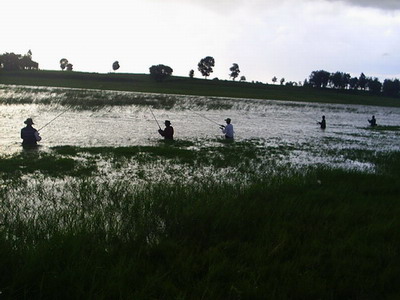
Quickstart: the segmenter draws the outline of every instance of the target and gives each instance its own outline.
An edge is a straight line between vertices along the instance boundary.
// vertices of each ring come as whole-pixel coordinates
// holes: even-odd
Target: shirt
[[[228,139],[229,138],[233,138],[234,136],[233,125],[231,124],[227,124],[223,130],[222,131]]]

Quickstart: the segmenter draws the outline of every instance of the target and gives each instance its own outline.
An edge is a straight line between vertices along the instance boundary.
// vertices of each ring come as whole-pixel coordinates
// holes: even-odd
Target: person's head
[[[172,124],[171,123],[169,120],[165,120],[164,124],[166,124],[164,125],[168,127]]]
[[[373,114],[372,119],[375,119],[375,116]]]
[[[24,122],[25,124],[30,125],[34,125],[32,118],[27,118]]]
[[[231,123],[231,119],[229,118],[228,118],[224,120],[227,122],[225,123],[230,124]]]
[[[322,119],[325,119],[325,116],[323,114]]]

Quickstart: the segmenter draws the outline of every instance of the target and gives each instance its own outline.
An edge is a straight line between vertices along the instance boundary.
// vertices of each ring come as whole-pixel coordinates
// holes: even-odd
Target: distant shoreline
[[[400,107],[400,98],[395,98],[371,95],[367,92],[363,91],[338,90],[330,89],[320,89],[297,86],[290,86],[270,84],[221,80],[203,79],[173,76],[162,82],[155,81],[147,74],[106,73],[108,74],[70,71],[50,71],[40,70],[38,71],[0,71],[0,84],[13,85],[22,85],[94,89],[170,94],[189,95],[258,99],[279,100],[303,102],[366,105],[392,107]]]

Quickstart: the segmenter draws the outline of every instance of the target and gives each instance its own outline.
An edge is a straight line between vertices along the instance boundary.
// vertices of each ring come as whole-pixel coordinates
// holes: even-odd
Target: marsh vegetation
[[[113,92],[41,88],[37,90],[13,87],[1,89],[2,151],[0,157],[0,272],[0,296],[5,298],[190,299],[397,299],[400,295],[398,285],[400,258],[399,214],[400,210],[400,152],[398,122],[399,109],[263,101]],[[44,146],[22,150],[14,139],[26,114],[33,115],[41,127],[66,108],[70,110],[43,132]],[[227,142],[213,132],[215,126],[195,117],[192,110],[215,119],[229,114],[236,123],[237,137],[234,142]],[[160,119],[172,116],[179,134],[174,143],[161,141],[148,128],[156,125],[147,110],[150,106]],[[318,129],[314,118],[322,113],[329,112],[328,127],[324,132]],[[382,124],[373,130],[363,125],[373,112]],[[89,140],[94,131],[98,139]],[[132,122],[136,130],[132,135]],[[125,139],[130,131],[131,139]]]

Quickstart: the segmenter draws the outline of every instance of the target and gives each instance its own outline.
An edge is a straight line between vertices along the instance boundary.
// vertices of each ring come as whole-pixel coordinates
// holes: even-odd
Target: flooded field
[[[9,299],[30,298],[87,298],[106,299],[116,297],[131,299],[165,298],[200,299],[282,298],[327,299],[377,299],[400,294],[397,285],[400,247],[397,233],[399,228],[400,108],[299,103],[282,101],[183,96],[72,89],[0,86],[0,215],[1,271],[8,274],[0,286],[0,294]],[[37,149],[24,150],[21,145],[20,132],[27,117],[32,117],[43,139]],[[160,125],[168,118],[175,129],[175,142],[162,141],[153,113]],[[224,140],[218,125],[231,118],[236,134],[234,142]],[[327,129],[321,130],[317,122],[326,115]],[[367,120],[376,115],[378,127],[370,128]],[[384,274],[378,281],[375,274]]]
[[[42,136],[41,149],[45,150],[57,146],[98,147],[143,146],[157,144],[161,138],[157,132],[158,126],[151,113],[152,110],[162,128],[165,119],[170,120],[175,130],[175,139],[182,141],[191,141],[196,148],[206,145],[219,145],[223,137],[217,124],[224,124],[224,119],[230,117],[235,131],[235,141],[256,140],[266,147],[291,149],[286,158],[293,163],[307,164],[320,163],[345,163],[338,157],[327,157],[325,152],[346,149],[355,149],[384,151],[400,149],[400,108],[350,105],[341,105],[287,102],[283,101],[167,95],[126,92],[34,87],[25,87],[0,85],[0,155],[11,154],[21,151],[20,131],[26,118],[32,117]],[[323,114],[327,118],[327,129],[322,131],[317,123]],[[371,130],[367,121],[372,115],[376,115],[378,127]]]

